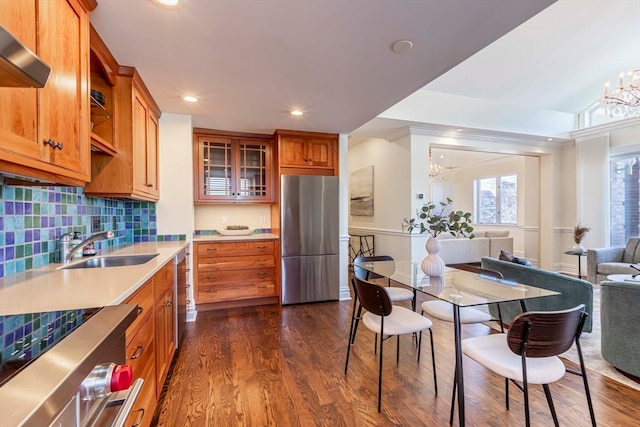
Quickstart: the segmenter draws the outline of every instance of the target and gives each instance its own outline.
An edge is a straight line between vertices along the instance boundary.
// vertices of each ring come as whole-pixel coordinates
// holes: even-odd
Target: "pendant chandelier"
[[[600,105],[610,117],[621,115],[625,117],[635,117],[640,116],[640,69],[636,69],[628,72],[625,80],[625,73],[620,73],[619,84],[610,92],[609,81],[605,85],[604,92],[600,100]]]
[[[441,181],[443,178],[443,168],[441,165],[435,164],[433,163],[432,158],[432,150],[433,149],[429,148],[429,178],[433,180],[437,180]]]

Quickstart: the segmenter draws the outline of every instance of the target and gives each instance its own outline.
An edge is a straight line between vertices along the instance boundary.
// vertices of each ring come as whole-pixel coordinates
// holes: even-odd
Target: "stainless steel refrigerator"
[[[281,233],[282,277],[282,304],[294,304],[339,299],[339,184],[338,177],[331,176],[283,175],[281,179]]]

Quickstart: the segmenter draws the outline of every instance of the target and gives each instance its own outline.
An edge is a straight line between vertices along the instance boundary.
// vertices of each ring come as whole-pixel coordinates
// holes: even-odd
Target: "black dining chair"
[[[354,275],[363,280],[367,280],[383,278],[383,276],[367,270],[355,264],[360,263],[378,261],[394,261],[393,257],[384,255],[386,256],[378,256],[358,257],[354,259],[353,264]],[[416,296],[416,292],[405,288],[391,286],[391,280],[387,277],[387,285],[385,288],[392,302],[411,301],[412,308],[415,312]],[[361,319],[362,308],[354,291],[354,298],[350,336],[350,342],[352,346],[355,338],[359,322]]]
[[[582,376],[592,425],[597,426],[589,389],[585,367],[579,340],[586,317],[585,306],[582,304],[571,309],[561,311],[539,312],[525,312],[515,318],[506,334],[494,334],[466,339],[462,341],[462,352],[471,359],[515,383],[524,393],[526,427],[530,427],[529,384],[542,384],[555,426],[559,425],[552,399],[549,384],[559,381],[567,372]],[[580,372],[567,369],[558,355],[567,351],[575,342],[580,363]],[[508,387],[505,397],[508,410]],[[455,380],[454,382],[454,395],[452,399],[452,407],[455,399]]]
[[[362,280],[354,276],[352,282],[356,296],[366,312],[362,317],[363,324],[378,336],[380,349],[379,356],[378,391],[378,413],[381,409],[382,372],[383,354],[383,342],[394,335],[398,337],[397,343],[396,360],[398,364],[400,346],[399,335],[419,333],[417,352],[417,358],[419,362],[422,337],[422,331],[429,329],[430,335],[433,371],[435,392],[437,395],[437,382],[433,336],[431,332],[432,322],[426,317],[404,307],[393,305],[386,288],[378,284]],[[352,345],[350,336],[345,367],[345,375],[347,372],[350,352]]]

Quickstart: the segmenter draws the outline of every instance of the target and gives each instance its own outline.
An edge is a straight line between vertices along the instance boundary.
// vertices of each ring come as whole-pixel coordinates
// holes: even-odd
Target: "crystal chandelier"
[[[609,89],[609,81],[605,85],[604,92],[600,100],[600,105],[609,116],[620,115],[627,117],[633,117],[640,116],[640,68],[627,72],[627,78],[625,81],[625,73],[620,74],[619,84],[610,92]]]
[[[433,149],[429,148],[429,177],[433,180],[442,180],[443,178],[443,168],[441,165],[435,164],[433,163],[432,158],[432,150]]]

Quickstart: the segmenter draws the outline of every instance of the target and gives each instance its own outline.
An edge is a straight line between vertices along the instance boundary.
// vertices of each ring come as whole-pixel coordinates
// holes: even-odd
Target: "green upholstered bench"
[[[587,281],[534,267],[530,267],[506,261],[502,261],[495,258],[483,257],[481,261],[482,268],[497,271],[503,274],[504,278],[511,281],[555,291],[562,294],[551,296],[531,299],[527,300],[527,306],[529,311],[552,311],[569,309],[581,304],[585,305],[588,315],[583,328],[583,332],[591,332],[592,328],[593,298],[593,285]],[[515,316],[521,313],[520,302],[500,303],[503,322],[509,325]],[[488,307],[492,315],[497,318],[499,309],[493,304]]]

